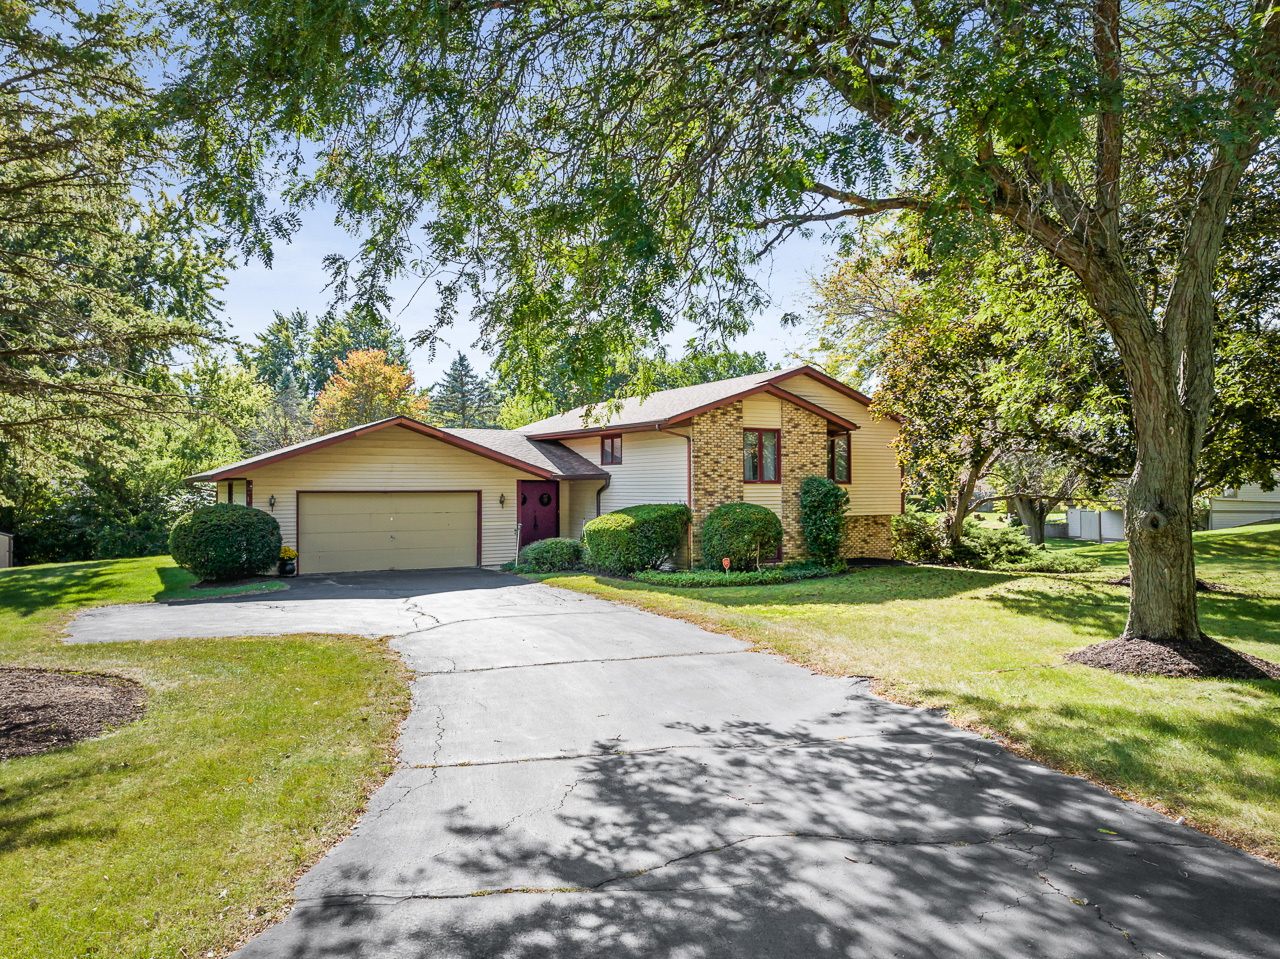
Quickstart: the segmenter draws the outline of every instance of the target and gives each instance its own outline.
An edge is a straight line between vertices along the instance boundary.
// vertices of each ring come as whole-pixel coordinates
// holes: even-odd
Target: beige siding
[[[497,565],[514,558],[518,479],[538,479],[534,475],[404,429],[391,427],[245,472],[253,481],[254,506],[277,517],[286,545],[296,546],[296,494],[299,490],[322,491],[482,491],[482,553],[484,565]],[[273,494],[276,500],[274,509],[268,503]],[[505,494],[505,506],[498,502]]]
[[[596,516],[596,495],[604,480],[590,480],[561,483],[562,495],[566,487],[571,487],[569,504],[566,509],[565,499],[561,499],[561,536],[580,540],[584,525]]]
[[[601,496],[601,512],[609,512],[629,506],[658,503],[688,503],[687,440],[681,435],[657,431],[622,434],[622,463],[601,466],[611,474],[610,486]],[[598,436],[565,439],[561,442],[594,464],[600,461],[600,440]],[[590,515],[595,516],[595,491],[590,496]],[[600,484],[585,484],[595,489]]]
[[[1235,496],[1220,496],[1211,498],[1211,528],[1220,529],[1273,520],[1280,520],[1280,487],[1270,492],[1264,492],[1258,484],[1249,484],[1237,490]]]
[[[781,401],[778,397],[766,394],[762,394],[744,398],[742,402],[742,410],[743,428],[748,429],[780,429],[782,424]]]
[[[742,501],[766,507],[782,518],[782,484],[743,483]]]
[[[888,418],[874,419],[865,405],[808,376],[799,375],[778,383],[781,388],[830,410],[857,424],[861,428],[851,434],[851,456],[850,513],[867,515],[896,514],[901,512],[901,479],[896,457],[891,445],[898,432],[898,423]]]

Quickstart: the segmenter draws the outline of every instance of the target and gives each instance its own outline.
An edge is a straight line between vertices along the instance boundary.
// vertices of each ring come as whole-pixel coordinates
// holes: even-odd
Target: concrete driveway
[[[376,794],[362,823],[299,881],[293,913],[236,953],[242,957],[698,957],[1190,956],[1280,958],[1280,870],[1076,779],[1024,761],[930,713],[877,700],[862,680],[826,678],[690,625],[481,570],[371,575],[304,580],[286,594],[165,608],[119,607],[83,615],[70,629],[74,640],[302,631],[389,633],[415,673],[413,711],[402,733],[401,767]]]

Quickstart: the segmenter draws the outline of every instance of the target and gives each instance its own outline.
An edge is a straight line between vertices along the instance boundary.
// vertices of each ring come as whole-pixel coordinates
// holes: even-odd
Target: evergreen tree
[[[331,311],[318,318],[311,337],[307,370],[307,391],[310,396],[317,396],[336,371],[338,362],[358,351],[382,351],[386,356],[386,361],[394,365],[408,366],[408,347],[398,327],[375,314],[351,311],[339,316]]]
[[[435,425],[452,428],[498,428],[499,410],[493,391],[487,379],[476,373],[465,355],[459,352],[441,381],[432,388],[432,421]]]
[[[290,313],[275,312],[273,321],[265,331],[256,337],[256,343],[240,351],[240,360],[253,370],[256,378],[278,393],[292,389],[305,391],[310,381],[310,360],[311,342],[310,321],[306,311],[296,310]]]

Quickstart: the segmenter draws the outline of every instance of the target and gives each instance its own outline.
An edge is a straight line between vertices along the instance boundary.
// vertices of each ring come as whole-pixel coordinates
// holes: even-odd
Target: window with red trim
[[[842,484],[848,484],[850,480],[850,432],[844,432],[828,437],[827,448],[827,474],[828,478]]]
[[[780,439],[778,430],[743,430],[743,481],[749,483],[780,483]]]
[[[613,436],[605,436],[601,438],[601,453],[600,464],[605,465],[613,465],[622,463],[622,438],[620,434]]]

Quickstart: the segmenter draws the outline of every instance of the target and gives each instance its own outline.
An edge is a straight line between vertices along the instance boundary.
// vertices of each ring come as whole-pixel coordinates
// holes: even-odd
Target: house
[[[1236,489],[1225,489],[1220,495],[1209,498],[1210,514],[1208,522],[1208,529],[1222,529],[1272,520],[1280,520],[1280,487],[1270,492],[1264,492],[1259,484],[1249,484]]]
[[[783,560],[804,556],[799,511],[799,486],[808,475],[829,476],[847,487],[850,499],[845,557],[891,557],[890,518],[902,511],[901,476],[891,444],[899,428],[894,420],[871,418],[865,396],[810,366],[799,366],[655,393],[596,411],[604,421],[590,421],[586,409],[575,410],[514,430],[440,429],[400,416],[341,431],[192,476],[189,482],[217,482],[217,499],[266,510],[278,519],[285,541],[299,550],[298,571],[306,573],[502,564],[514,558],[521,546],[551,536],[581,537],[583,525],[596,516],[630,505],[677,502],[690,504],[694,518],[682,560],[698,556],[700,528],[711,510],[722,503],[744,501],[763,505],[777,512],[784,528]]]

